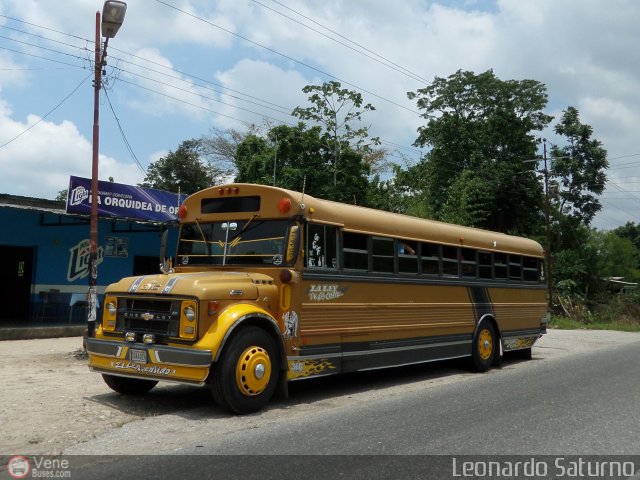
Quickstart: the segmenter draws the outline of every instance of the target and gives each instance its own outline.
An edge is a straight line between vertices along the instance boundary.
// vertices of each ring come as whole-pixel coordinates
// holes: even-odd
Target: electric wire
[[[420,113],[406,106],[384,97],[340,78],[302,61],[262,44],[214,23],[162,0],[155,0],[156,2],[213,27],[221,30],[240,39],[284,58],[304,67],[317,72],[363,92],[376,98],[410,112],[419,115]]]
[[[428,82],[426,79],[387,60],[383,57],[370,50],[365,48],[343,36],[323,26],[322,27],[358,46],[366,51],[364,52],[355,48],[312,27],[270,7],[256,0],[250,0],[262,7],[288,19],[318,34],[343,46],[372,60],[385,66],[397,72],[421,83]],[[366,53],[370,51],[373,55]],[[382,57],[385,61],[381,61]]]
[[[7,146],[29,131],[44,120],[51,114],[55,111],[81,87],[93,74],[90,74],[82,80],[68,95],[63,98],[60,102],[37,121],[24,130],[14,137],[0,146],[0,149]]]
[[[103,90],[111,111],[117,124],[127,150],[134,161],[139,168],[143,175],[146,175],[146,171],[139,161],[129,142],[123,129],[120,120],[115,111],[109,96],[107,89],[102,88]]]
[[[221,92],[214,89],[209,89],[221,95],[227,95],[234,99],[247,102],[265,108],[271,109],[279,113],[285,113],[290,116],[290,112],[285,112],[286,107],[268,101],[248,94],[219,85],[196,76],[158,63],[146,58],[129,53],[123,50],[112,47],[112,49],[138,59],[195,79],[205,82],[247,97],[252,98],[266,104],[264,105],[257,103],[231,95],[225,92]],[[31,35],[44,40],[55,42],[90,53],[93,51],[86,47],[82,47],[55,40],[42,35],[32,34],[28,32],[10,27],[12,30]],[[12,17],[4,17],[39,28],[81,40],[86,43],[90,43],[90,40],[74,35],[50,28],[28,22],[23,22]],[[164,75],[182,82],[190,83],[184,79],[155,70],[149,68],[122,58],[115,57],[111,57],[118,61],[142,68],[146,68],[151,71],[160,75]],[[69,56],[86,61],[88,59],[57,50],[51,49],[26,42],[4,37],[11,40],[31,46],[35,48],[42,48],[51,52]],[[260,113],[220,101],[209,97],[203,96],[205,98],[223,103],[232,107],[247,111],[284,124],[291,125],[290,123]],[[145,78],[151,81],[159,82],[158,80],[152,79],[135,73],[131,71],[120,68],[120,70],[135,76]],[[402,146],[394,144],[395,148],[403,149],[408,151],[412,151],[411,147]],[[50,58],[33,55],[34,57],[52,61]],[[173,88],[180,89],[180,87],[164,83],[164,85]],[[208,89],[206,86],[195,84],[188,84],[203,88]],[[16,53],[29,54],[15,50],[7,49]],[[150,90],[157,94],[161,94],[161,92]],[[268,106],[272,105],[277,108],[272,108]],[[169,97],[178,101],[175,97]],[[70,66],[76,66],[71,64],[66,64]],[[211,111],[215,113],[219,113],[212,110]]]
[[[431,81],[415,73],[377,53],[339,33],[327,27],[307,16],[291,8],[276,0],[271,1],[311,22],[340,37],[379,58],[400,69],[405,71],[409,76],[413,76],[420,81],[427,83]]]

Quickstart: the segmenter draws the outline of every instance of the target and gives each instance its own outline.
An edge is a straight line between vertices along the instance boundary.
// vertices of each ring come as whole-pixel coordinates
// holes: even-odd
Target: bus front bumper
[[[87,338],[87,351],[89,355],[89,366],[92,371],[114,375],[136,378],[171,381],[192,384],[203,384],[208,375],[212,360],[212,352],[208,350],[200,350],[152,344],[135,343]]]

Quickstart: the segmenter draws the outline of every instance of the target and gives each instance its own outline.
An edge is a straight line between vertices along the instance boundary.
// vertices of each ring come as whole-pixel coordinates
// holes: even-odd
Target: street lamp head
[[[108,0],[104,3],[102,15],[102,24],[101,26],[102,36],[108,38],[113,38],[116,34],[123,22],[125,16],[127,5],[124,1]]]

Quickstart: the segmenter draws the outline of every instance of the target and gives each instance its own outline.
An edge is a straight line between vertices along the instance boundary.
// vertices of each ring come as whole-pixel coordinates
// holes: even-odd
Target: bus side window
[[[398,262],[398,269],[400,273],[405,273],[418,274],[418,268],[417,242],[405,240],[397,240]]]
[[[343,252],[344,268],[354,270],[368,270],[368,238],[366,235],[348,232],[343,232]]]
[[[443,246],[442,251],[443,271],[443,275],[450,276],[459,276],[459,263],[458,248],[450,246]]]
[[[535,282],[539,280],[538,259],[530,257],[523,257],[523,273],[524,281]]]
[[[440,262],[441,258],[441,248],[439,245],[430,243],[421,243],[421,258],[422,274],[433,275],[441,275],[441,270]]]
[[[312,268],[329,268],[338,269],[337,248],[337,228],[331,226],[308,223],[306,230],[305,261],[305,266]]]
[[[461,272],[462,276],[471,278],[475,278],[477,276],[476,269],[476,250],[467,248],[461,248]]]
[[[487,252],[478,252],[478,274],[479,278],[486,279],[492,279],[492,257],[491,253]]]
[[[519,255],[509,255],[509,278],[512,280],[522,280],[522,257]]]
[[[386,273],[394,273],[394,240],[389,238],[377,237],[372,237],[372,271]]]
[[[494,264],[495,278],[503,280],[507,279],[507,255],[503,253],[494,253]]]

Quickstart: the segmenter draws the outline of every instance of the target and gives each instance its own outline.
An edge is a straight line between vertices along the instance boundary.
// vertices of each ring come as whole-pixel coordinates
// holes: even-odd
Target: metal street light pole
[[[88,337],[94,336],[97,317],[97,271],[98,249],[98,177],[99,143],[99,99],[102,80],[102,70],[105,64],[107,46],[109,38],[113,38],[123,22],[127,6],[125,2],[112,0],[108,0],[104,3],[102,17],[99,11],[96,12],[95,33],[95,68],[94,91],[94,106],[91,192],[90,238],[89,253],[89,264],[88,315],[88,328],[87,333]],[[101,30],[105,40],[104,47],[101,49]]]

